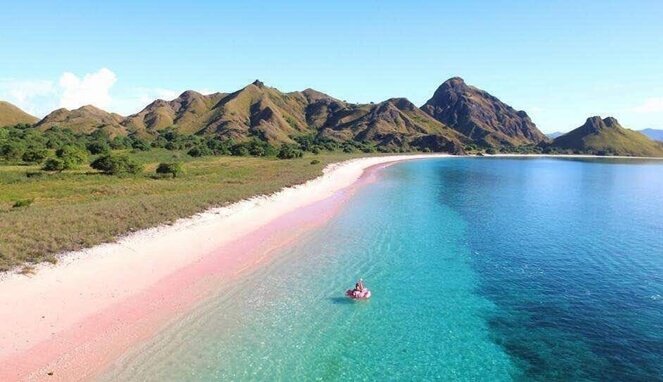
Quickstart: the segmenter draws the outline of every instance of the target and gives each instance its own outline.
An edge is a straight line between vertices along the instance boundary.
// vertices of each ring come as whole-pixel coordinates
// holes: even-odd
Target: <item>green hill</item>
[[[14,125],[22,123],[33,124],[39,119],[25,112],[19,108],[12,104],[4,101],[0,101],[0,127]]]
[[[557,138],[552,142],[551,147],[572,150],[585,153],[604,155],[645,156],[663,156],[663,144],[653,141],[646,136],[638,132],[622,127],[616,119],[611,117],[601,119],[599,116],[589,117],[583,125]]]
[[[63,128],[68,128],[76,132],[88,134],[100,129],[107,132],[110,136],[122,135],[126,135],[126,129],[120,124],[125,118],[117,114],[107,112],[90,105],[87,105],[74,110],[70,110],[63,108],[53,111],[37,123],[36,127],[41,130],[47,130],[55,126]]]
[[[225,94],[221,93],[217,93],[209,95],[203,95],[194,91],[186,91],[175,99],[170,101],[162,100],[157,100],[151,103],[138,113],[127,117],[122,124],[130,131],[150,133],[172,126],[178,126],[179,130],[184,133],[195,133],[208,123],[213,108]]]
[[[426,114],[404,98],[395,98],[376,104],[350,104],[309,88],[300,92],[284,93],[275,88],[268,87],[258,80],[235,92],[204,95],[190,90],[171,101],[157,100],[140,112],[125,119],[121,124],[130,132],[149,135],[161,129],[172,126],[182,133],[207,136],[214,135],[238,141],[256,137],[273,144],[293,143],[296,136],[311,135],[326,138],[341,142],[352,140],[372,143],[383,148],[396,149],[411,145],[436,151],[462,152],[462,143],[466,138]]]

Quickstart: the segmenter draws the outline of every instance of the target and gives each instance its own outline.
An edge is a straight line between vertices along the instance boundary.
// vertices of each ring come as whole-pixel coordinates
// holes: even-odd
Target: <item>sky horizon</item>
[[[0,21],[0,40],[4,49],[0,62],[0,100],[8,101],[39,117],[59,107],[73,108],[89,104],[124,115],[136,113],[156,98],[171,99],[188,89],[205,93],[234,91],[258,79],[285,92],[312,88],[349,102],[379,102],[392,97],[406,97],[420,107],[443,81],[457,75],[519,110],[525,110],[543,132],[568,131],[582,124],[590,115],[615,116],[623,126],[636,130],[663,127],[663,1],[586,1],[579,3],[565,0],[535,4],[505,1],[473,1],[446,3],[376,1],[319,3],[290,1],[278,4],[253,1],[236,2],[198,2],[194,5],[168,1],[94,3],[85,1],[52,2],[28,1],[3,5]]]

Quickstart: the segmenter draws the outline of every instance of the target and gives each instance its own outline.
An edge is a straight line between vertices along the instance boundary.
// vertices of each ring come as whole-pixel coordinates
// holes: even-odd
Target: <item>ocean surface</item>
[[[317,380],[333,381],[432,380],[490,381],[512,380],[663,381],[663,162],[627,160],[451,158],[405,162],[381,170],[378,180],[360,188],[331,221],[275,255],[269,264],[218,291],[217,295],[118,361],[105,376],[108,380],[136,381]],[[361,276],[374,294],[370,301],[352,302],[342,295]]]

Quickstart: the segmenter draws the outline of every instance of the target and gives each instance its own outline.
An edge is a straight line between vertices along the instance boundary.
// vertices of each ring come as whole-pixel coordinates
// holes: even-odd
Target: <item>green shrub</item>
[[[242,144],[236,144],[231,147],[230,151],[232,156],[246,156],[250,155],[249,149],[244,145]]]
[[[65,163],[62,159],[58,158],[48,158],[44,164],[42,168],[42,170],[47,171],[56,171],[60,172],[66,169]]]
[[[113,149],[127,149],[131,147],[132,142],[130,138],[125,136],[116,136],[110,143],[110,147]]]
[[[255,139],[253,139],[247,144],[250,155],[255,156],[264,156],[275,155],[277,150],[267,142]]]
[[[206,138],[205,144],[206,144],[208,148],[212,151],[214,155],[230,155],[230,148],[233,144],[229,141],[224,141],[221,137],[215,136]]]
[[[137,174],[142,172],[142,167],[139,163],[125,155],[118,155],[106,154],[92,162],[91,167],[104,173],[110,175],[133,174]]]
[[[87,144],[87,149],[90,153],[94,155],[108,153],[111,149],[110,145],[107,142],[103,141],[95,141]]]
[[[72,145],[66,145],[61,148],[56,150],[56,156],[61,159],[64,163],[65,169],[71,169],[83,164],[87,161],[87,152],[79,147]]]
[[[290,144],[285,144],[283,145],[282,145],[277,155],[279,159],[291,159],[298,158],[303,156],[303,151],[298,148],[298,146]]]
[[[16,161],[20,159],[26,150],[25,146],[21,143],[17,142],[8,142],[0,146],[0,157],[1,157],[9,161]]]
[[[28,148],[22,156],[22,161],[30,163],[40,163],[46,159],[48,155],[48,151],[46,149],[34,148]]]
[[[320,163],[320,160],[316,159],[312,160],[310,163],[311,165],[315,165]]]
[[[189,155],[193,157],[199,157],[213,155],[213,152],[208,146],[204,145],[199,145],[191,148],[187,153]]]
[[[30,206],[33,202],[33,199],[20,199],[22,200],[18,200],[13,204],[12,208],[19,208],[26,207]]]
[[[151,149],[151,145],[146,141],[139,138],[133,138],[133,142],[131,143],[131,147],[136,150],[141,151],[148,151]]]
[[[174,162],[172,163],[160,163],[156,169],[156,173],[162,175],[168,174],[172,174],[173,178],[175,178],[183,174],[184,170],[181,162]]]
[[[495,149],[491,147],[485,150],[486,154],[488,154],[493,155],[497,153]]]

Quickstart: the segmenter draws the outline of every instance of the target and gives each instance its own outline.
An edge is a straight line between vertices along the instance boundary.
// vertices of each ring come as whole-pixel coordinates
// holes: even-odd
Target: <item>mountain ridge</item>
[[[125,117],[88,105],[72,110],[62,108],[52,111],[40,121],[8,103],[2,103],[13,113],[18,110],[24,121],[29,119],[37,129],[44,130],[57,126],[85,134],[101,131],[112,137],[128,135],[149,139],[157,136],[161,130],[171,128],[182,134],[218,137],[239,142],[258,138],[274,145],[293,144],[301,136],[309,136],[341,142],[355,141],[368,143],[386,151],[422,150],[443,151],[462,154],[465,148],[507,148],[523,147],[527,150],[549,148],[589,152],[623,153],[627,155],[658,155],[658,145],[639,133],[624,128],[613,118],[590,117],[583,126],[551,139],[540,131],[525,112],[514,109],[489,93],[468,84],[460,77],[452,77],[441,84],[430,99],[420,108],[404,97],[396,97],[375,103],[358,104],[345,102],[322,92],[310,88],[300,91],[282,92],[257,80],[234,92],[203,94],[189,89],[172,100],[155,99],[138,112]],[[11,114],[0,109],[0,117]]]
[[[257,80],[233,93],[217,93],[206,95],[188,91],[171,101],[158,100],[152,103],[138,113],[128,116],[123,124],[130,130],[156,130],[174,125],[184,132],[205,135],[213,134],[228,139],[240,140],[254,135],[271,143],[293,143],[292,136],[312,134],[339,141],[356,140],[373,142],[380,146],[394,148],[412,143],[416,140],[420,144],[429,143],[439,149],[440,145],[452,148],[454,152],[462,152],[462,142],[466,138],[431,118],[405,98],[395,98],[372,104],[350,104],[313,89],[284,93]],[[418,139],[429,135],[442,135],[443,139]],[[194,102],[184,103],[183,98],[195,98]],[[196,114],[194,123],[186,116]],[[197,105],[193,111],[191,105]]]

